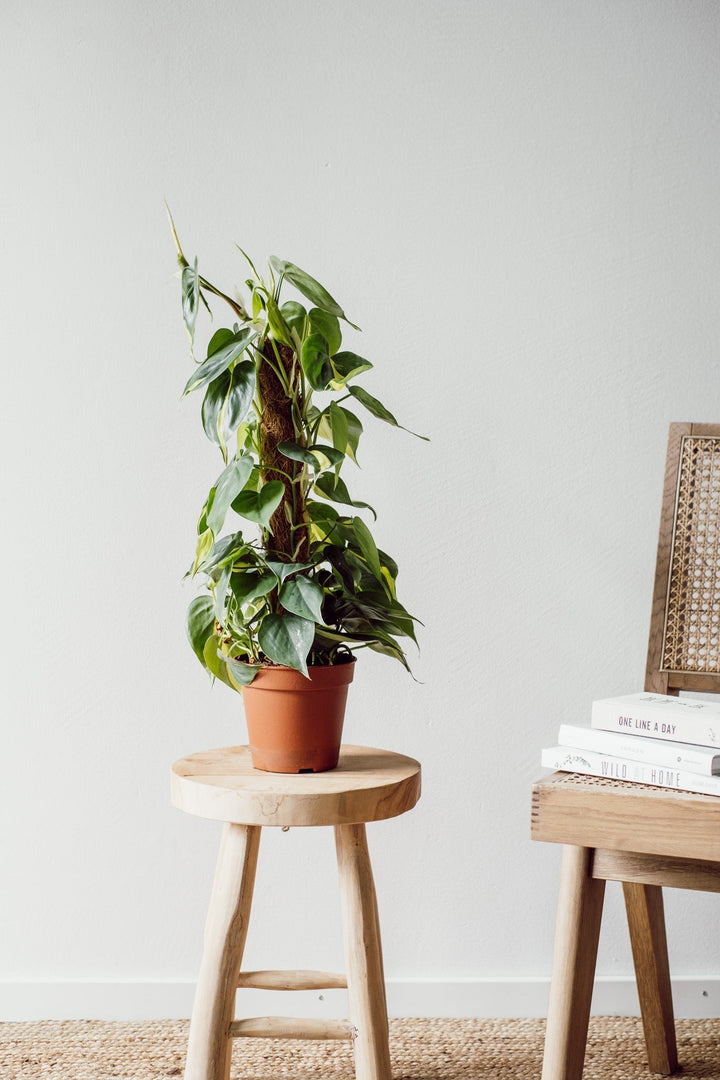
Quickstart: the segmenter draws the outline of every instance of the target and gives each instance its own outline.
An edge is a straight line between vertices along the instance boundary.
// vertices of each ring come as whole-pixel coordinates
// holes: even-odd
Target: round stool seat
[[[377,821],[400,815],[414,807],[420,796],[421,764],[409,757],[381,749],[342,745],[338,767],[326,772],[295,775],[264,772],[253,768],[248,746],[231,747],[196,753],[174,763],[172,770],[172,802],[179,809],[198,816],[235,824],[279,827],[343,825]]]

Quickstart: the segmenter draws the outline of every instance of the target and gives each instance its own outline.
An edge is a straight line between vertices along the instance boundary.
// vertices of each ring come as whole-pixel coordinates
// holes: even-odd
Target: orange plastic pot
[[[262,667],[252,682],[242,690],[253,767],[267,772],[292,773],[328,771],[337,766],[341,741],[348,687],[354,675],[354,661],[336,665],[308,667],[309,679],[292,668],[277,666]]]

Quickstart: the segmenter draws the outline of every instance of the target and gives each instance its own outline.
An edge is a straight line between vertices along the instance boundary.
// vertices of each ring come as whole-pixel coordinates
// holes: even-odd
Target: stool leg
[[[341,901],[343,916],[350,1014],[357,1033],[355,1041],[355,1058],[356,1080],[390,1080],[391,1074],[388,1038],[388,1020],[377,904],[364,824],[335,826],[335,830]]]
[[[190,1028],[185,1075],[185,1080],[228,1080],[232,1045],[229,1029],[234,1016],[235,996],[249,920],[261,830],[260,826],[244,826],[227,823],[224,828],[205,928],[203,954]]]
[[[566,845],[563,855],[551,985],[542,1076],[542,1080],[580,1080],[583,1069],[605,887],[605,881],[592,878],[590,873],[592,849]]]
[[[660,886],[623,882],[623,887],[646,1044],[650,1071],[670,1075],[677,1069],[678,1062],[662,893]]]

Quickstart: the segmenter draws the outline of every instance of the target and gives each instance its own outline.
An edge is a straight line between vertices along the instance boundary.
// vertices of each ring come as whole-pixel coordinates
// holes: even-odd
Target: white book
[[[596,751],[603,754],[652,764],[709,776],[720,773],[720,749],[711,747],[644,737],[621,731],[612,731],[596,728],[563,724],[559,729],[558,744]]]
[[[678,770],[658,765],[606,755],[596,751],[566,746],[558,746],[542,750],[541,765],[551,769],[686,791],[701,794],[720,796],[720,776],[704,776],[684,770]]]
[[[650,738],[708,746],[720,746],[720,704],[705,702],[666,695],[643,692],[594,701],[592,705],[591,722],[592,727]]]

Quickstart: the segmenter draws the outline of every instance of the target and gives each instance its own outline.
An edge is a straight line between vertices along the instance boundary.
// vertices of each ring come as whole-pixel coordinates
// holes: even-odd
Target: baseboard
[[[86,980],[48,981],[44,980],[0,981],[0,1021],[22,1021],[76,1019],[129,1020],[185,1018],[191,1013],[194,990],[193,980],[147,980],[100,981]],[[516,1018],[545,1017],[550,980],[544,977],[508,978],[388,979],[388,1014],[400,1017],[455,1017]],[[275,1014],[321,1018],[346,1015],[344,991],[305,992],[288,994],[246,990],[238,996],[238,1014],[249,1015]],[[678,1018],[710,1018],[720,1016],[720,976],[698,977],[686,976],[673,979],[675,1011]],[[595,1015],[638,1015],[639,1009],[633,977],[599,977],[596,981],[592,1010]]]

